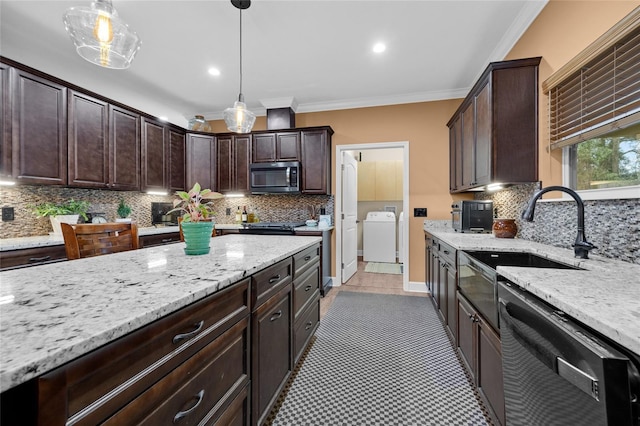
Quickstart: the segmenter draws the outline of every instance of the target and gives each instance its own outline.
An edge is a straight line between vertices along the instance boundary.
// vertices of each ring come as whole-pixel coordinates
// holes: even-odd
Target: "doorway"
[[[350,221],[349,215],[345,215],[347,219],[346,223],[343,216],[345,209],[345,201],[348,203],[353,194],[358,192],[350,185],[357,185],[357,178],[353,184],[353,173],[349,172],[349,165],[345,170],[343,161],[344,155],[349,152],[360,152],[369,150],[400,149],[402,161],[402,210],[405,216],[404,225],[399,230],[400,234],[398,240],[399,244],[398,251],[404,254],[402,271],[403,291],[410,291],[409,280],[409,234],[408,230],[409,216],[409,142],[387,142],[351,145],[342,145],[336,146],[336,191],[335,206],[336,218],[335,222],[336,228],[336,254],[335,258],[336,270],[336,276],[333,285],[338,286],[345,282],[342,265],[351,263],[352,253],[345,253],[344,247],[348,247],[347,251],[352,250],[356,243],[345,239],[355,238]],[[349,186],[344,188],[345,180]]]

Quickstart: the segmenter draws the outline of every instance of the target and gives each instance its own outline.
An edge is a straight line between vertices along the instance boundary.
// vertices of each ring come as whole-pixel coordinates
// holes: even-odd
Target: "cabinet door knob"
[[[197,400],[194,406],[186,410],[178,412],[174,417],[173,421],[174,423],[182,418],[186,417],[188,415],[192,412],[199,406],[203,399],[204,393],[204,389],[203,389],[196,395],[195,396],[196,401]]]
[[[278,319],[282,316],[282,310],[279,310],[271,316],[270,321],[274,321]]]
[[[306,323],[305,330],[309,330],[312,326],[313,325],[312,321],[310,321]]]
[[[202,329],[204,322],[204,320],[202,320],[198,323],[194,325],[197,327],[193,331],[185,333],[175,335],[172,341],[175,344],[182,340],[188,339],[194,336]]]

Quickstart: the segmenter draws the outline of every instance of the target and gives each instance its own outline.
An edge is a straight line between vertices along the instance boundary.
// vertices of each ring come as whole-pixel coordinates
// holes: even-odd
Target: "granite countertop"
[[[185,256],[183,242],[102,256],[0,272],[0,392],[40,375],[232,284],[320,241],[321,237],[311,236],[228,235],[211,238],[211,253],[200,256]]]
[[[497,271],[504,277],[586,325],[606,336],[617,343],[640,355],[640,329],[637,325],[640,319],[640,266],[591,254],[587,260],[575,258],[572,250],[555,247],[526,240],[496,238],[491,234],[471,234],[454,232],[450,227],[431,221],[425,221],[424,230],[459,250],[508,251],[521,251],[528,252],[582,268],[582,270],[517,267],[497,267]]]

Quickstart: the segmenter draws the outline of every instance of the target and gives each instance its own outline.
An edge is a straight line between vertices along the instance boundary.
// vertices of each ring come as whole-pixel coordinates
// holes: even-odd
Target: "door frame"
[[[342,270],[342,222],[341,218],[342,212],[342,157],[343,151],[359,151],[371,149],[400,148],[403,150],[403,198],[402,202],[404,214],[404,222],[402,243],[405,256],[405,262],[403,265],[403,291],[411,291],[409,283],[410,258],[409,247],[409,194],[409,141],[399,141],[397,142],[382,142],[358,144],[340,145],[336,145],[335,157],[337,162],[335,168],[336,172],[335,211],[336,217],[334,222],[336,233],[335,253],[336,277],[341,276]],[[334,280],[333,286],[341,286],[341,278]]]

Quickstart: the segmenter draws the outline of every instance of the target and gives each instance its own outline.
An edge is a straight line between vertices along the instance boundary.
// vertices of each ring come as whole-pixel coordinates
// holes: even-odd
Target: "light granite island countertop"
[[[424,231],[459,250],[468,251],[510,251],[527,252],[581,268],[580,270],[497,266],[496,271],[502,276],[584,324],[640,356],[640,265],[615,260],[591,254],[588,259],[576,259],[572,249],[565,249],[521,239],[497,238],[490,234],[455,233],[450,226],[443,226],[435,221],[425,221]]]
[[[0,391],[4,391],[45,373],[63,364],[233,284],[246,277],[321,241],[321,237],[307,236],[228,235],[211,238],[211,252],[201,256],[188,256],[184,254],[184,242],[96,257],[0,272]]]

